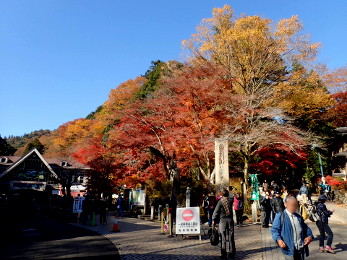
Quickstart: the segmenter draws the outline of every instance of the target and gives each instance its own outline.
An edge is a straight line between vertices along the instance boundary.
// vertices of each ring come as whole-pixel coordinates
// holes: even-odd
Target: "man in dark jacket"
[[[269,227],[269,223],[271,211],[271,203],[270,199],[269,194],[268,192],[264,192],[263,196],[261,196],[260,201],[261,218],[262,226],[263,228],[267,228]]]
[[[321,195],[320,195],[318,200],[317,211],[320,217],[316,224],[318,228],[320,233],[319,244],[319,250],[320,252],[324,252],[335,253],[335,251],[332,247],[333,236],[333,232],[328,224],[328,218],[333,214],[334,210],[327,210],[325,203],[328,198],[325,194]],[[325,233],[327,233],[328,234],[327,239],[327,245],[328,246],[324,247]]]
[[[221,254],[222,258],[232,257],[235,255],[236,251],[234,237],[234,233],[233,210],[233,198],[229,197],[229,192],[227,189],[223,189],[223,196],[218,202],[216,206],[215,210],[213,214],[213,226],[218,219],[220,219],[219,226],[219,231],[221,235],[222,239],[221,244]],[[231,250],[227,257],[226,246],[227,236],[228,234],[229,247]],[[229,231],[227,234],[227,229]]]
[[[278,213],[275,218],[271,231],[273,240],[275,241],[282,250],[283,255],[285,260],[303,260],[305,256],[309,255],[308,246],[313,239],[313,235],[311,230],[304,221],[304,219],[298,214],[296,212],[298,208],[298,202],[296,198],[292,196],[287,196],[285,204],[286,209],[282,212]]]
[[[284,205],[283,200],[280,196],[280,192],[279,191],[275,191],[275,196],[272,200],[272,209],[274,213],[274,215],[275,215],[280,212],[281,212],[285,209]]]

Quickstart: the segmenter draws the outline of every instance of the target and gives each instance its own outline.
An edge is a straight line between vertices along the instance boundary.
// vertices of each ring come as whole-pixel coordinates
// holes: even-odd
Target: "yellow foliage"
[[[112,89],[109,95],[109,99],[105,102],[104,106],[105,106],[107,112],[109,112],[109,113],[114,111],[123,109],[125,104],[129,102],[132,98],[135,92],[137,92],[140,88],[146,81],[146,78],[142,77],[138,77],[133,80],[131,79],[121,84],[117,87],[114,89]]]

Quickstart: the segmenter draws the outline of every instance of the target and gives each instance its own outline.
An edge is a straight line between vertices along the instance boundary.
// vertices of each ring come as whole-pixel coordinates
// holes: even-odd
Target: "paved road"
[[[103,236],[95,232],[68,224],[64,223],[59,223],[52,220],[38,220],[34,221],[28,221],[6,226],[2,222],[2,226],[0,249],[0,259],[85,259],[116,260],[120,259],[117,249],[113,243]]]
[[[219,259],[220,253],[220,247],[211,246],[207,237],[203,237],[202,241],[199,241],[198,237],[193,237],[184,239],[180,236],[169,238],[168,235],[160,235],[160,224],[157,222],[153,222],[132,218],[121,218],[119,222],[120,233],[112,233],[112,218],[110,218],[108,225],[100,225],[95,227],[85,226],[90,229],[96,231],[110,239],[118,248],[122,259],[127,260],[148,260],[152,259],[165,260],[180,259],[198,260]],[[235,240],[237,251],[236,259],[244,259],[261,260],[263,252],[260,233],[260,225],[250,224],[244,227],[235,228]],[[206,234],[208,228],[205,226]]]

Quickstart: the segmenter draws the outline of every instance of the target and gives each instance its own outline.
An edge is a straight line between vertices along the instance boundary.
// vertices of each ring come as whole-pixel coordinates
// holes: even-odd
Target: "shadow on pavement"
[[[40,219],[26,221],[15,223],[8,223],[8,225],[3,225],[6,223],[1,223],[2,233],[0,240],[0,259],[56,259],[60,258],[69,259],[111,259],[116,260],[120,259],[118,251],[114,244],[106,238],[92,231],[88,230],[64,223],[60,223],[54,220]]]

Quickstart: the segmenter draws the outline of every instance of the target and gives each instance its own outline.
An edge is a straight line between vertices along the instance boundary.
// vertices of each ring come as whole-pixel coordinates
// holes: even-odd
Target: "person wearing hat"
[[[319,250],[320,252],[324,252],[335,253],[335,251],[332,247],[333,237],[333,233],[329,225],[328,224],[328,218],[333,214],[334,210],[328,210],[325,204],[325,203],[328,199],[328,197],[324,194],[323,194],[319,196],[317,207],[317,210],[320,217],[316,224],[318,228],[320,233],[319,244]],[[325,233],[328,235],[327,238],[326,247],[324,247]]]
[[[279,191],[275,191],[275,195],[273,199],[272,200],[272,208],[274,215],[274,219],[276,215],[276,214],[283,211],[285,208],[283,200],[281,197],[281,195]]]

